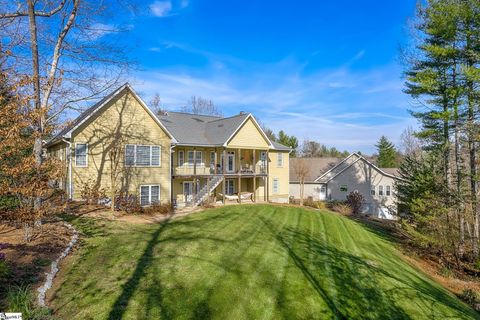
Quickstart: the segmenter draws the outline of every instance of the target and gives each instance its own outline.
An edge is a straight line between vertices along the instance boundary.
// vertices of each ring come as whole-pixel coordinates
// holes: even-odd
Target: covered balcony
[[[180,148],[175,151],[173,159],[173,176],[204,176],[217,175],[234,176],[238,175],[247,176],[259,176],[268,174],[268,167],[267,163],[268,155],[268,150],[240,149],[230,149],[218,148],[214,149],[204,148],[190,148]]]

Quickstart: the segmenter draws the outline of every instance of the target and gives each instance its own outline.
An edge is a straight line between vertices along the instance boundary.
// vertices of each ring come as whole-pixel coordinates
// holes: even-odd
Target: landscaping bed
[[[25,242],[23,229],[4,223],[0,223],[0,234],[1,252],[4,253],[4,260],[7,267],[7,273],[1,280],[2,288],[6,288],[6,290],[0,290],[0,311],[4,311],[9,307],[6,299],[9,292],[21,290],[30,293],[34,300],[36,293],[36,289],[42,284],[45,279],[45,274],[50,270],[51,262],[57,259],[72,237],[72,231],[65,226],[63,221],[57,218],[51,218],[40,226],[36,227],[30,242]]]

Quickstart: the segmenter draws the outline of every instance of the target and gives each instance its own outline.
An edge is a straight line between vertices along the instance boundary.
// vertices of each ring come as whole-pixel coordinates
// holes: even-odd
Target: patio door
[[[267,155],[266,151],[262,151],[260,154],[260,173],[264,174],[268,171],[266,169],[267,167]]]
[[[229,179],[228,178],[225,182],[226,184],[225,189],[226,187],[226,194],[229,195],[233,195],[235,192],[235,180]]]
[[[185,181],[187,182],[183,182],[183,193],[185,198],[185,202],[189,203],[190,202],[193,200],[193,182],[191,181]]]
[[[227,155],[227,161],[226,172],[229,173],[234,173],[235,169],[235,152],[228,152]]]

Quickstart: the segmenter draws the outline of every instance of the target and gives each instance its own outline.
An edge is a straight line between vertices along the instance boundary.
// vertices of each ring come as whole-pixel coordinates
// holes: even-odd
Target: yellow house
[[[221,202],[232,201],[288,202],[289,192],[289,148],[270,140],[251,114],[242,113],[228,118],[172,112],[159,116],[155,115],[129,85],[127,83],[88,109],[46,144],[48,154],[63,160],[66,176],[59,181],[59,186],[66,191],[69,199],[80,200],[82,188],[92,185],[105,190],[109,196],[113,190],[118,194],[127,194],[136,196],[142,206],[157,202],[173,202],[180,206],[197,206],[210,196]]]

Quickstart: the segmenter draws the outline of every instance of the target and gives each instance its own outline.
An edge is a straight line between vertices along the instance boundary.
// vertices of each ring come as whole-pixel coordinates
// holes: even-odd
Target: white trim
[[[85,168],[88,167],[88,152],[89,148],[88,147],[88,143],[84,143],[80,142],[79,143],[75,143],[74,152],[75,167],[81,168]],[[86,158],[85,165],[78,165],[77,162],[77,145],[84,145],[86,146],[85,157]]]
[[[66,138],[70,138],[74,130],[75,130],[87,121],[101,109],[111,101],[125,89],[128,89],[137,100],[140,104],[154,120],[166,133],[173,142],[177,142],[173,136],[161,122],[155,114],[150,110],[146,104],[138,95],[132,88],[129,83],[126,83],[112,93],[109,98],[99,105],[93,110],[81,121],[70,129],[64,136]]]
[[[185,150],[178,150],[177,161],[177,166],[181,167],[184,166],[185,162]],[[182,155],[182,164],[180,161],[180,152]]]
[[[151,200],[152,195],[152,191],[151,193],[152,187],[158,187],[159,191],[158,203],[161,203],[161,188],[160,184],[143,184],[139,186],[139,204],[143,207],[147,207],[151,205],[152,203],[152,198]],[[142,205],[141,202],[141,188],[143,187],[148,187],[148,203],[150,203],[146,205]]]
[[[243,126],[248,120],[248,119],[252,119],[255,125],[262,135],[271,149],[274,149],[274,147],[272,143],[268,137],[261,128],[261,127],[251,113],[249,113],[245,119],[242,122],[235,130],[226,141],[223,145],[224,147],[228,147],[227,146],[230,141]]]
[[[227,151],[226,155],[226,159],[224,161],[225,168],[225,172],[231,174],[231,173],[235,173],[236,161],[236,156],[237,156],[235,151]],[[229,170],[229,163],[228,158],[232,156],[233,156],[232,166],[232,170]]]
[[[330,169],[314,180],[314,182],[318,182],[318,180],[319,180],[328,174],[339,166],[343,163],[345,162],[354,155],[359,155],[356,153],[352,153],[341,161],[336,165]]]

